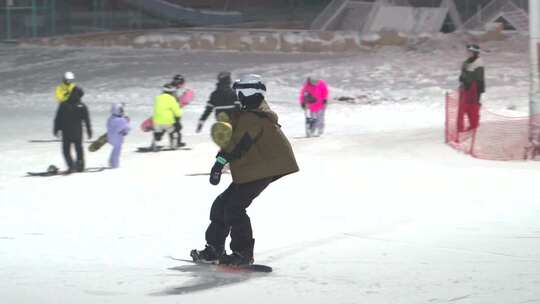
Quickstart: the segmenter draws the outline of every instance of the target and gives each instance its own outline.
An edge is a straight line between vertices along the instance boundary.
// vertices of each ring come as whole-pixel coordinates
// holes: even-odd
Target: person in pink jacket
[[[305,110],[306,116],[306,133],[307,137],[315,136],[319,136],[323,134],[325,125],[325,111],[327,103],[328,93],[328,88],[326,84],[323,80],[318,80],[312,77],[308,77],[301,91],[299,100],[302,108]]]

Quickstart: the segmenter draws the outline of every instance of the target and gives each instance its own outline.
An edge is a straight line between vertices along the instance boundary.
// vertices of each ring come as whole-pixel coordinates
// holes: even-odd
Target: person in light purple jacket
[[[112,168],[119,168],[119,159],[122,145],[124,141],[124,137],[129,133],[130,127],[129,119],[124,113],[124,109],[123,104],[116,103],[111,106],[111,115],[107,122],[107,138],[109,143],[113,146],[109,160],[109,166]]]

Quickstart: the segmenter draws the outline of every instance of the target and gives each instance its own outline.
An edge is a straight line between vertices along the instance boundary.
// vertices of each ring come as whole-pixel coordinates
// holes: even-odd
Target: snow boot
[[[233,251],[233,253],[229,255],[225,254],[219,260],[219,264],[229,265],[234,266],[241,266],[250,265],[254,263],[253,251],[254,245],[254,239],[250,242],[249,246],[242,250],[238,251]]]
[[[218,247],[213,245],[207,244],[203,250],[197,250],[195,249],[191,251],[190,255],[194,262],[204,263],[217,264],[223,255],[225,255],[225,251],[223,246]]]
[[[159,150],[159,149],[155,140],[153,140],[150,146],[151,150],[154,152],[158,152]]]
[[[177,141],[177,148],[180,148],[186,146],[186,143],[182,142],[182,135],[179,131],[177,134],[177,139],[176,137]]]
[[[175,135],[174,133],[169,133],[169,148],[175,150],[177,148],[177,144],[176,140]]]
[[[85,165],[83,160],[77,160],[75,167],[76,171],[79,172],[83,172],[85,169]]]

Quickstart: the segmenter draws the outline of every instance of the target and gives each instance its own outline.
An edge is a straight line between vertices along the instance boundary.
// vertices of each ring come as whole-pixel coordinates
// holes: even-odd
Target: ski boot
[[[224,247],[216,247],[212,245],[207,244],[203,250],[197,250],[195,249],[190,252],[190,256],[191,256],[194,262],[200,263],[217,264],[221,258],[225,253]]]

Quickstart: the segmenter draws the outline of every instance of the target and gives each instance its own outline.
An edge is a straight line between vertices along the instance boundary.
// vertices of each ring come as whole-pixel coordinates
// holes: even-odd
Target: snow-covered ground
[[[463,52],[459,41],[443,40],[408,51],[388,47],[373,53],[341,56],[332,55],[221,53],[190,53],[168,50],[94,49],[0,47],[0,298],[2,303],[241,303],[462,303],[540,303],[540,213],[539,196],[540,164],[536,162],[494,162],[472,159],[443,145],[444,92],[454,88]],[[268,97],[294,147],[302,171],[270,186],[248,210],[254,227],[257,262],[273,266],[274,272],[268,275],[245,275],[205,272],[165,256],[187,257],[191,248],[202,248],[211,202],[231,181],[227,174],[218,187],[210,186],[206,176],[189,176],[210,171],[216,150],[207,133],[212,121],[208,121],[202,134],[194,134],[195,126],[219,70],[231,70],[235,76],[247,72],[258,72],[267,80]],[[27,171],[42,171],[50,164],[63,165],[59,143],[32,143],[28,140],[52,139],[53,89],[64,71],[73,69],[86,93],[84,100],[90,108],[96,136],[104,131],[108,108],[113,101],[125,102],[135,127],[125,143],[120,170],[44,178],[23,177]],[[152,100],[161,85],[175,73],[183,73],[197,96],[183,118],[185,139],[193,150],[144,154],[133,153],[136,147],[149,144],[150,136],[136,127],[151,112]],[[492,111],[505,112],[512,105],[517,113],[526,112],[528,81],[526,38],[513,37],[510,41],[484,44],[488,91],[483,104]],[[334,100],[343,96],[355,98],[355,103],[332,100],[327,115],[327,133],[319,139],[303,139],[303,116],[295,100],[302,81],[308,74],[328,80]],[[86,155],[88,167],[106,166],[109,146]]]

